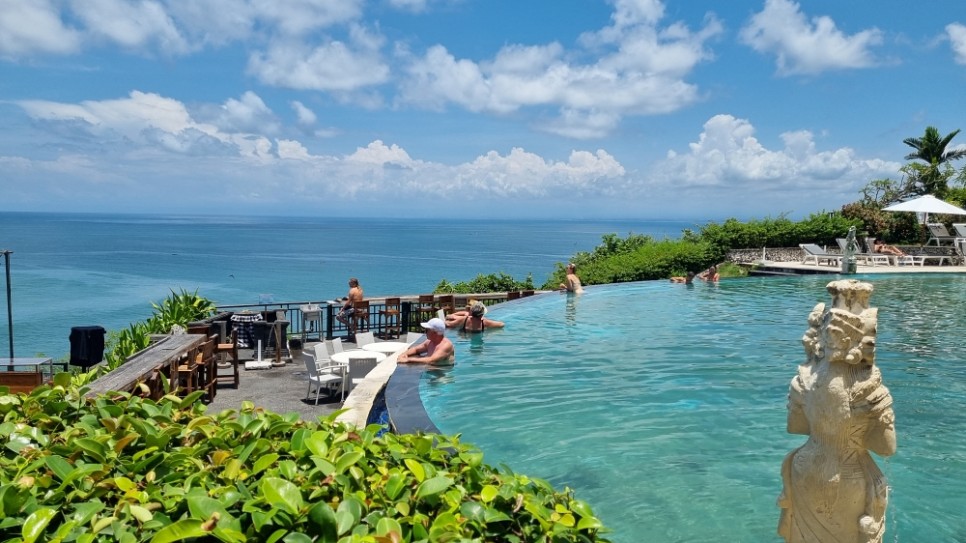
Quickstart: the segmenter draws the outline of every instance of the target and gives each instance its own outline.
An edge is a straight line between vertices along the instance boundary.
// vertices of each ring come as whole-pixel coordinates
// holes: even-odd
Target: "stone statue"
[[[781,510],[778,532],[786,542],[845,543],[881,542],[884,534],[888,489],[885,479],[868,451],[887,457],[895,453],[896,441],[891,395],[881,381],[881,373],[874,363],[877,319],[877,308],[868,308],[873,285],[853,280],[838,280],[826,285],[832,299],[831,308],[820,302],[808,316],[809,327],[802,340],[807,357],[789,387],[787,426],[788,433],[808,435],[807,443],[785,456],[782,467],[783,490],[777,502]]]
[[[856,273],[857,267],[857,260],[855,255],[860,252],[858,243],[856,237],[856,228],[853,226],[848,229],[845,244],[843,251],[843,257],[841,263],[843,274],[852,274]]]

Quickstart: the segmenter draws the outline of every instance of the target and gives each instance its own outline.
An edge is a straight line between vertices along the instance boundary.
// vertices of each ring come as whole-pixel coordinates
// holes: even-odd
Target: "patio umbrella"
[[[900,211],[913,212],[925,214],[925,218],[922,222],[928,222],[928,214],[943,214],[966,215],[966,210],[953,205],[939,199],[932,195],[926,195],[883,208],[884,211]]]

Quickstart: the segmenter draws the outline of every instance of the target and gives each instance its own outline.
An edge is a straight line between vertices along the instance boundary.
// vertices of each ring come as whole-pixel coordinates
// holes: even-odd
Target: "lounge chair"
[[[889,265],[899,265],[914,264],[916,263],[914,257],[910,256],[902,256],[885,253],[877,253],[875,250],[875,242],[877,238],[873,237],[865,237],[866,253],[874,254],[886,257],[887,261]]]
[[[956,238],[966,238],[966,223],[953,223],[953,227],[956,233]]]
[[[816,265],[820,265],[824,262],[831,266],[834,265],[841,265],[842,255],[828,253],[816,244],[808,243],[810,244],[799,244],[804,253],[802,264],[814,263]]]
[[[956,237],[951,235],[946,228],[944,224],[940,223],[927,223],[926,225],[930,232],[931,236],[927,241],[925,245],[931,245],[934,241],[936,246],[949,245],[954,245]]]
[[[873,252],[874,251],[867,251],[865,252],[858,252],[854,255],[857,262],[861,261],[868,265],[876,266],[879,264],[890,265],[891,263],[887,255]],[[846,250],[847,242],[847,238],[836,238],[837,243],[844,256]]]

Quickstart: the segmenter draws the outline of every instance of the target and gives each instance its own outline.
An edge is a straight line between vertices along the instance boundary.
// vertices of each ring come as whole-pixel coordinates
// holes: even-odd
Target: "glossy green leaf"
[[[260,487],[262,493],[271,505],[278,507],[291,514],[298,514],[303,505],[303,501],[300,489],[292,483],[284,479],[270,477],[262,480]]]
[[[421,483],[425,478],[425,471],[421,463],[414,459],[406,458],[404,462],[411,472],[416,480]]]
[[[422,498],[440,493],[450,487],[453,483],[453,479],[443,476],[436,476],[421,483],[417,489],[416,495],[418,498]]]
[[[338,540],[338,527],[335,513],[327,503],[320,502],[312,506],[308,512],[309,524],[307,531],[318,538],[318,543],[336,543]]]
[[[68,461],[61,456],[57,455],[52,455],[45,458],[45,462],[48,468],[62,481],[66,479],[74,468]]]
[[[485,503],[489,503],[493,501],[499,494],[499,487],[492,485],[487,485],[483,487],[480,493],[481,500]]]
[[[599,530],[603,528],[603,524],[595,517],[591,516],[589,517],[583,517],[577,524],[576,528],[579,530]]]
[[[385,536],[392,533],[398,534],[400,541],[403,533],[402,525],[396,520],[391,518],[381,518],[376,525],[376,535]]]
[[[22,536],[25,543],[32,543],[42,536],[48,525],[57,513],[55,509],[47,508],[41,508],[30,514],[24,522],[22,529]]]
[[[362,451],[351,451],[339,457],[336,463],[336,472],[339,473],[345,472],[348,468],[364,457],[365,453]]]
[[[385,484],[385,491],[388,498],[392,500],[397,499],[406,485],[406,477],[401,473],[394,471],[388,478]]]
[[[339,506],[336,512],[336,518],[338,535],[342,536],[354,527],[360,521],[362,514],[362,508],[360,503],[353,498],[349,498],[342,502]]]
[[[203,537],[208,534],[202,527],[202,521],[195,519],[182,519],[159,530],[151,540],[151,543],[170,543],[191,538]]]
[[[252,475],[258,474],[267,468],[273,465],[278,459],[279,455],[275,453],[261,455],[256,461],[252,469]]]

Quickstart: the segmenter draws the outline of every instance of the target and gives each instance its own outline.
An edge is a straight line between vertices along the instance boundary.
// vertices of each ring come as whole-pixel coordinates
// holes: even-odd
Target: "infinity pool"
[[[426,374],[419,390],[428,413],[441,432],[459,434],[485,451],[486,461],[574,489],[577,497],[590,503],[619,543],[659,542],[782,541],[776,534],[779,511],[774,502],[781,490],[780,467],[785,454],[804,443],[807,437],[785,433],[787,387],[804,357],[800,339],[806,329],[808,313],[816,303],[831,301],[824,287],[834,276],[723,280],[719,285],[652,282],[592,287],[579,297],[554,293],[502,304],[488,315],[506,322],[508,328],[473,337],[451,336],[457,348],[457,364],[451,371]],[[891,485],[886,541],[966,541],[966,372],[966,277],[954,275],[857,276],[875,285],[871,306],[879,308],[877,362],[895,401],[898,452],[893,458],[876,458]]]

